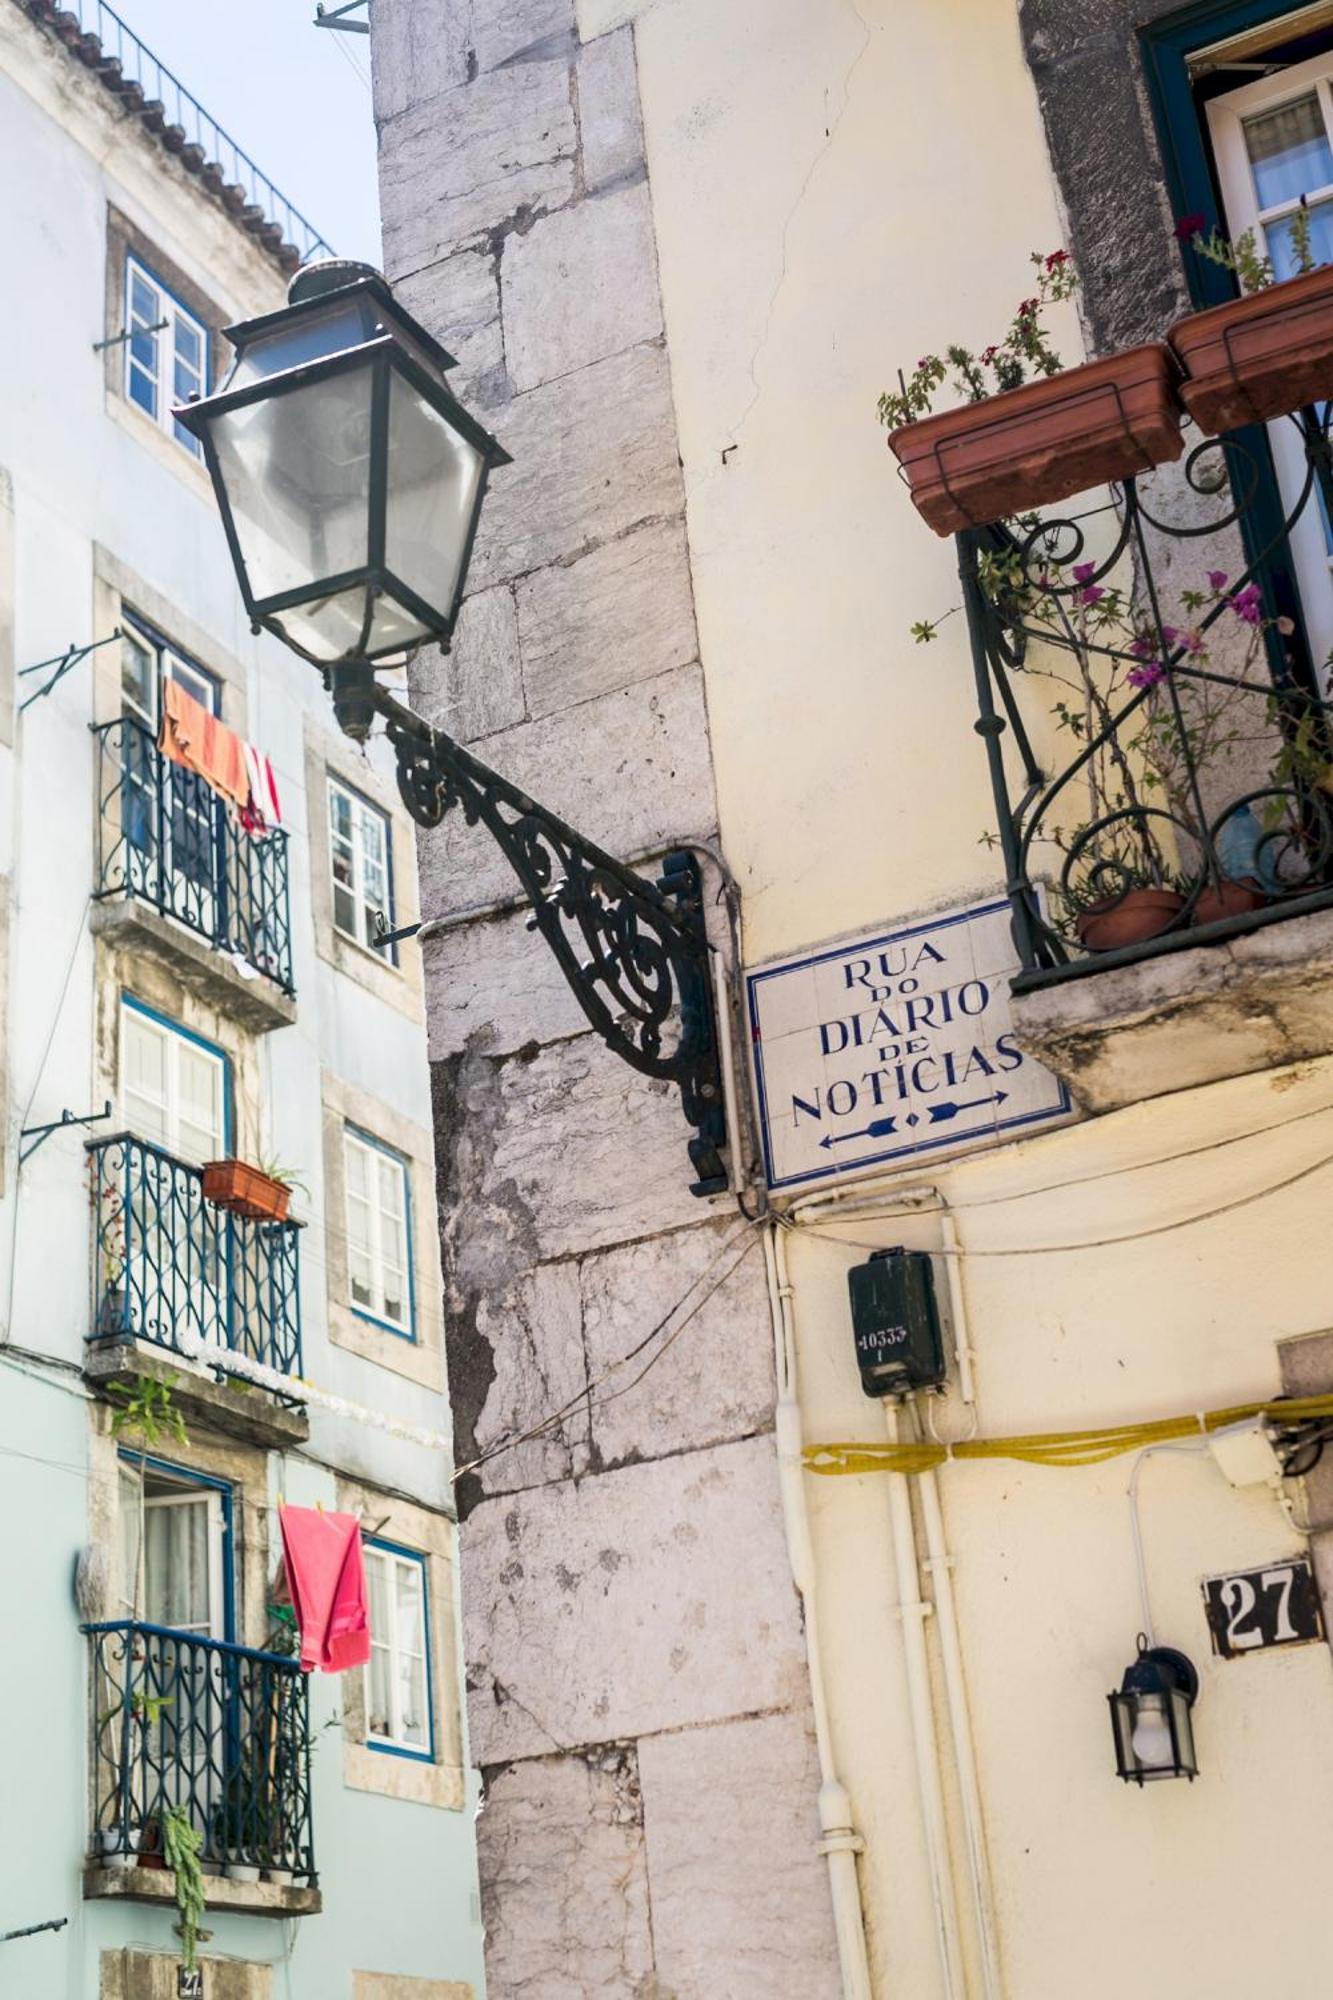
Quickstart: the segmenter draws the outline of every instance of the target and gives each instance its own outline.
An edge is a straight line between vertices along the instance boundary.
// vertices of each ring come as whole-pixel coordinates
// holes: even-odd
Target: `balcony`
[[[307,1684],[296,1659],[128,1619],[84,1626],[90,1644],[92,1824],[84,1895],[166,1902],[174,1896],[173,1878],[163,1865],[162,1826],[168,1810],[183,1807],[201,1838],[207,1905],[280,1917],[317,1912],[320,1906],[313,1848]]]
[[[167,759],[144,724],[129,716],[97,727],[98,806],[93,930],[158,959],[210,1004],[222,1007],[258,1033],[290,1022],[295,1016],[289,902],[287,836],[280,830],[254,837],[231,822],[219,798],[200,777]]]
[[[88,1146],[94,1281],[87,1372],[100,1383],[144,1374],[173,1376],[175,1402],[213,1427],[264,1445],[295,1443],[309,1434],[304,1409],[246,1383],[242,1366],[228,1371],[226,1355],[294,1377],[301,1373],[298,1223],[253,1220],[218,1208],[204,1198],[202,1170],[126,1133]]]
[[[1333,1051],[1333,724],[1324,633],[1315,643],[1301,612],[1301,588],[1325,595],[1333,481],[1326,409],[1305,408],[1286,420],[1283,494],[1269,474],[1262,432],[1203,440],[1178,474],[1157,470],[1052,510],[961,532],[956,541],[996,818],[990,842],[1003,856],[1021,970],[1012,985],[1017,1036],[1093,1111]]]

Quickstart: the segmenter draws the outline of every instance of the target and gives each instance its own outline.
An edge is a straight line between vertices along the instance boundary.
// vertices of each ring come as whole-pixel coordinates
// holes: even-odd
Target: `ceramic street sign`
[[[746,983],[756,1089],[768,1183],[774,1190],[823,1181],[877,1164],[933,1157],[986,1143],[1069,1115],[1070,1101],[1063,1085],[1017,1046],[1011,1034],[1008,985],[1018,968],[1006,900],[911,924],[747,972]]]

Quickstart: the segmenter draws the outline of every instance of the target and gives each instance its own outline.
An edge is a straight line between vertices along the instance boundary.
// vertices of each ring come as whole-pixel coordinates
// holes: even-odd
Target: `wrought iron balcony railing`
[[[1327,406],[1293,415],[1284,499],[1278,507],[1262,431],[1203,441],[1184,463],[1184,483],[1131,478],[1105,498],[962,533],[957,539],[963,592],[998,828],[983,836],[1003,852],[1021,971],[1013,985],[1020,991],[1191,946],[1225,940],[1292,915],[1333,905],[1333,728],[1326,632],[1300,606],[1301,581],[1326,596],[1333,543],[1333,471]]]
[[[139,1139],[123,1133],[88,1145],[94,1238],[94,1299],[90,1339],[137,1339],[188,1354],[190,1335],[291,1376],[301,1373],[298,1223],[253,1220],[215,1207],[204,1198],[202,1171]]]
[[[128,1620],[85,1625],[91,1652],[93,1815],[91,1851],[106,1866],[131,1866],[144,1856],[161,1865],[163,1821],[170,1808],[184,1808],[202,1839],[201,1859],[218,1867],[266,1870],[271,1876],[316,1880],[313,1845],[307,1684],[295,1659],[154,1625]]]
[[[96,900],[128,895],[149,904],[224,951],[231,951],[291,996],[293,985],[286,834],[280,830],[253,836],[231,823],[219,797],[194,773],[172,762],[159,749],[149,728],[128,715],[98,728],[98,839]]]

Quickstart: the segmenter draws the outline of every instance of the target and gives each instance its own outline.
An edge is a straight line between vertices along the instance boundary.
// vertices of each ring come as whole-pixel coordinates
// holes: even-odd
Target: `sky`
[[[378,264],[380,252],[374,135],[369,80],[369,38],[314,26],[315,0],[112,0],[122,19],[339,254]]]

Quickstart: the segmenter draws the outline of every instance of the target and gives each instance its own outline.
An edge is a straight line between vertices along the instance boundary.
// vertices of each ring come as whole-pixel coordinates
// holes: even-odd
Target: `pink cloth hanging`
[[[359,1522],[354,1516],[301,1507],[280,1507],[279,1514],[287,1583],[300,1632],[300,1663],[303,1671],[339,1672],[368,1663],[370,1656],[370,1626]]]

